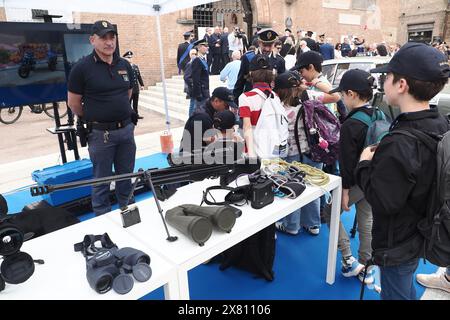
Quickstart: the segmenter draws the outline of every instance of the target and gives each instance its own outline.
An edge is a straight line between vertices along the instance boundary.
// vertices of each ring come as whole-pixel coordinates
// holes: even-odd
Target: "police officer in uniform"
[[[177,55],[177,65],[179,69],[179,73],[180,75],[182,70],[184,74],[184,71],[188,62],[190,61],[189,52],[193,47],[192,43],[191,45],[191,41],[193,38],[193,33],[189,31],[183,34],[184,40],[184,42],[179,44],[178,46]]]
[[[286,71],[284,58],[280,55],[273,54],[274,43],[278,38],[278,34],[274,30],[270,29],[262,29],[258,34],[258,48],[254,51],[249,51],[244,54],[241,59],[241,65],[237,81],[234,88],[233,94],[237,103],[237,100],[242,93],[252,90],[252,83],[248,80],[249,72],[249,68],[250,62],[256,54],[263,54],[269,56],[270,65],[274,70],[277,74],[281,74]]]
[[[110,22],[102,20],[94,23],[90,38],[90,42],[94,48],[93,52],[79,61],[72,69],[68,81],[68,105],[74,113],[86,121],[89,132],[88,137],[89,153],[93,166],[93,173],[95,178],[99,178],[112,175],[112,168],[114,164],[115,174],[131,173],[134,169],[136,146],[134,138],[134,130],[137,120],[130,105],[133,85],[133,71],[129,62],[122,58],[116,53],[117,41],[117,31]],[[96,216],[111,211],[109,196],[110,192],[110,183],[92,187],[92,206]],[[120,207],[126,206],[128,197],[131,190],[131,180],[116,182],[115,190]]]
[[[132,51],[128,51],[122,56],[130,63],[132,67],[133,73],[133,86],[132,95],[130,103],[132,103],[133,110],[134,110],[136,114],[138,119],[143,119],[143,117],[139,115],[138,110],[138,104],[140,89],[144,89],[144,83],[140,73],[139,67],[135,64],[134,64],[132,60],[133,56],[133,52]]]
[[[205,38],[194,42],[194,47],[197,47],[198,55],[192,62],[192,97],[196,98],[195,107],[197,108],[205,103],[210,96],[209,85],[209,74],[207,60],[206,55],[208,52],[208,42]]]

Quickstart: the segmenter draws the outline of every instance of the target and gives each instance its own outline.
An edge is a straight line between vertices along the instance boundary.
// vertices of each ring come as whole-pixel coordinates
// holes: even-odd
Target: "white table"
[[[176,267],[153,250],[129,235],[128,231],[114,223],[104,216],[100,216],[31,240],[24,243],[21,250],[28,253],[35,259],[42,259],[46,262],[42,265],[35,264],[35,273],[26,282],[16,285],[7,283],[5,290],[0,293],[0,300],[7,299],[50,299],[54,300],[71,299],[81,300],[108,299],[138,299],[152,291],[164,285],[165,299],[179,299],[179,291]],[[143,251],[149,255],[151,259],[150,266],[152,270],[152,277],[146,282],[134,281],[133,289],[128,293],[124,295],[117,294],[113,289],[104,294],[98,294],[90,287],[86,277],[86,268],[85,259],[81,252],[74,252],[74,244],[82,241],[86,234],[102,234],[107,232],[113,242],[119,247],[132,247]]]
[[[188,271],[254,234],[308,203],[324,194],[323,189],[316,187],[308,187],[297,199],[284,199],[276,198],[272,204],[257,210],[249,206],[240,207],[243,212],[242,216],[236,220],[236,224],[230,234],[215,230],[204,246],[200,246],[192,240],[169,225],[170,234],[178,237],[178,241],[170,242],[166,241],[167,236],[155,203],[154,199],[148,199],[137,203],[140,211],[141,223],[127,228],[130,233],[155,251],[178,266],[178,274],[180,294],[180,299],[189,299]],[[341,187],[341,178],[330,174],[330,182],[323,188],[332,192],[332,207],[326,278],[326,283],[333,284],[335,280],[336,259],[337,253],[338,229],[340,217]],[[180,204],[200,204],[203,192],[208,186],[219,185],[219,179],[214,180],[206,180],[188,185],[181,188],[169,199],[160,203],[164,212]],[[105,215],[117,224],[121,226],[121,219],[118,211],[114,211]]]

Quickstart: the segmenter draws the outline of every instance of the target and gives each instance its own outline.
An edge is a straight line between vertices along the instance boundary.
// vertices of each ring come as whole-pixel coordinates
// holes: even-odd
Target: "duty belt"
[[[94,121],[88,122],[88,126],[89,130],[95,129],[97,130],[108,131],[120,129],[125,127],[131,123],[131,118],[129,118],[124,120],[112,122],[98,122]]]

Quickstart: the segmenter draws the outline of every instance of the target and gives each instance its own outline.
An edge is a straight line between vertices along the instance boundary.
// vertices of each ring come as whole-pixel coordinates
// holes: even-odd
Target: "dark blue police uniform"
[[[210,97],[209,82],[209,76],[208,65],[207,60],[205,56],[197,56],[192,62],[192,97],[196,99],[196,107],[204,104],[206,100]],[[203,39],[194,43],[195,46],[206,44],[206,41]]]
[[[256,51],[257,52],[249,51],[241,57],[241,64],[238,76],[233,92],[234,97],[236,102],[237,102],[240,95],[244,92],[252,90],[252,85],[249,79],[249,69],[250,63],[256,54],[264,54],[259,47]],[[275,56],[272,52],[268,55],[270,65],[278,74],[282,74],[286,71],[284,58],[280,55]],[[258,34],[258,41],[262,41],[264,43],[271,44],[275,42],[278,38],[278,34],[274,31],[270,29],[261,30]]]
[[[132,173],[134,169],[136,146],[134,138],[134,125],[131,119],[132,111],[127,90],[132,89],[134,80],[132,68],[128,61],[115,55],[111,65],[101,60],[94,49],[93,53],[80,60],[72,69],[68,81],[68,91],[82,96],[84,120],[87,122],[89,130],[88,141],[90,158],[93,164],[93,173],[95,178],[113,175],[112,166],[116,174]],[[109,196],[110,190],[110,183],[92,188],[92,203],[93,211],[98,215],[111,211]],[[116,196],[121,207],[126,205],[128,196],[131,190],[131,180],[116,182]]]

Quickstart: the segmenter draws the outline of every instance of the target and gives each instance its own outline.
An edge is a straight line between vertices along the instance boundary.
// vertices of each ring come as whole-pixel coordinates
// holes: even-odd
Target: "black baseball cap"
[[[115,28],[109,21],[103,20],[99,20],[94,23],[91,31],[91,35],[96,34],[100,37],[102,37],[109,32],[112,32],[117,35],[117,32]]]
[[[224,101],[229,107],[236,108],[237,106],[234,101],[234,96],[232,92],[232,91],[225,87],[218,87],[212,92],[212,96],[210,97],[215,97],[220,99]]]
[[[300,55],[294,67],[293,67],[289,70],[298,70],[305,67],[309,66],[311,64],[322,64],[324,60],[323,61],[323,57],[320,53],[310,50],[312,51],[305,52]]]
[[[399,51],[393,56],[389,63],[381,67],[369,70],[372,73],[388,73],[392,72],[397,74],[406,76],[413,79],[424,81],[433,81],[450,77],[450,67],[447,59],[444,54],[437,50],[437,49],[422,43],[409,42],[401,47]]]
[[[225,111],[217,112],[214,116],[213,123],[214,123],[213,127],[219,130],[225,130],[233,128],[235,124],[235,116],[232,111],[227,110],[223,110]]]
[[[328,92],[330,94],[337,92],[345,91],[349,90],[356,91],[361,91],[372,90],[375,78],[369,73],[363,70],[357,69],[353,69],[345,72],[341,79],[338,87]]]
[[[270,70],[274,68],[271,66],[269,56],[262,54],[256,54],[250,62],[249,67],[249,71],[254,71],[264,69]]]
[[[277,76],[275,80],[275,90],[280,89],[286,89],[295,87],[299,87],[301,84],[301,78],[300,74],[296,71],[287,71]]]

